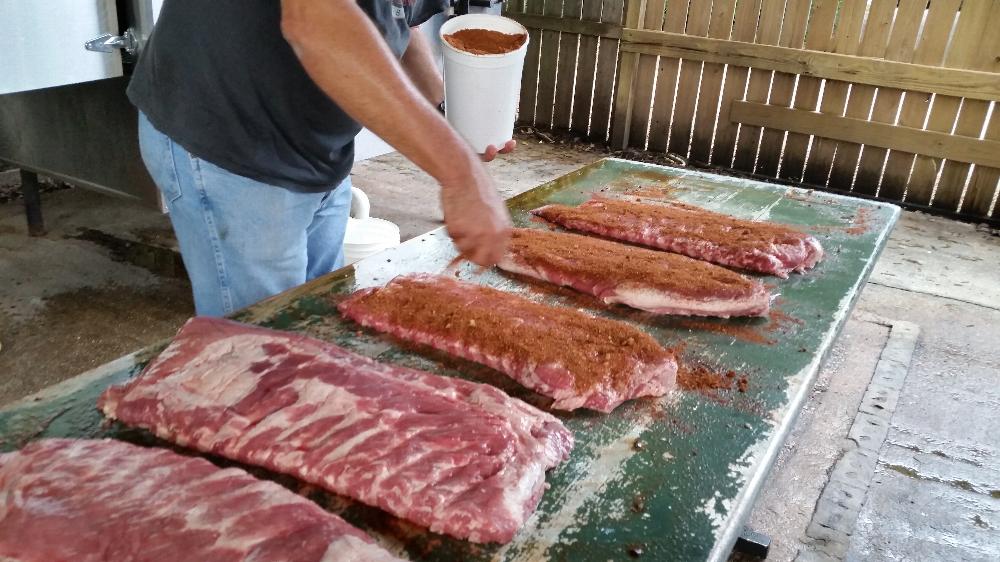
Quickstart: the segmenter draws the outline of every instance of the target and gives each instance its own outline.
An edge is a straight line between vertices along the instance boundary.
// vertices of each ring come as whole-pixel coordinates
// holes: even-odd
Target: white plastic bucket
[[[346,266],[400,244],[400,232],[398,226],[391,222],[381,219],[370,217],[370,202],[366,194],[356,187],[352,187],[352,193],[351,216],[348,220],[343,246]]]
[[[467,14],[447,20],[440,29],[444,63],[446,117],[449,122],[477,153],[483,153],[489,145],[500,147],[512,139],[524,60],[528,44],[527,29],[513,20],[500,16],[484,14]],[[508,53],[479,55],[457,50],[442,37],[463,29],[486,29],[511,34],[526,34],[525,43],[518,49]]]

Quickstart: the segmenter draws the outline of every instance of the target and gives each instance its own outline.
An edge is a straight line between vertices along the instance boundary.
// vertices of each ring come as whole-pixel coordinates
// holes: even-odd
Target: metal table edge
[[[810,393],[820,370],[833,347],[833,343],[840,335],[852,310],[882,253],[886,242],[901,214],[901,208],[896,205],[884,203],[876,203],[892,210],[891,220],[876,241],[876,252],[872,260],[865,264],[865,269],[852,289],[851,293],[844,297],[849,300],[848,306],[842,308],[836,321],[824,338],[825,351],[816,357],[800,373],[804,371],[805,379],[789,402],[788,413],[781,421],[758,462],[760,469],[751,470],[752,476],[738,497],[723,529],[707,559],[710,562],[721,562],[727,560],[751,513],[758,496],[788,436],[791,432]],[[842,199],[852,199],[844,196],[836,196]],[[789,187],[789,189],[805,190]]]

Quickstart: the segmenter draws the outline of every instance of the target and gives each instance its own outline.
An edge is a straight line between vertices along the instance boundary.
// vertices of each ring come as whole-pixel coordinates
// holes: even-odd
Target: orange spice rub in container
[[[477,55],[502,54],[515,51],[523,45],[528,37],[524,34],[510,34],[492,30],[471,28],[457,31],[453,33],[444,35],[444,39],[453,47],[462,51]]]

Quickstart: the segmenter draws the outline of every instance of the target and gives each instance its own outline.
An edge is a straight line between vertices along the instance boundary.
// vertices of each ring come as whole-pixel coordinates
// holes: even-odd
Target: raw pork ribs
[[[553,408],[571,410],[582,407],[608,413],[625,400],[643,396],[661,396],[674,387],[677,365],[673,356],[648,335],[625,323],[594,317],[575,310],[541,304],[496,289],[458,281],[446,276],[419,274],[397,277],[384,287],[359,291],[339,304],[340,311],[362,325],[392,334],[402,339],[431,346],[456,356],[484,364],[506,374],[532,390],[555,399]]]
[[[655,313],[724,317],[767,315],[771,296],[763,284],[727,269],[680,255],[645,249],[579,235],[535,229],[514,229],[507,253],[498,265],[501,269],[569,287],[597,297],[606,303],[618,303]]]
[[[145,448],[114,440],[47,439],[31,443],[19,451],[0,455],[0,559],[24,562],[69,562],[190,561],[235,562],[244,560],[302,562],[386,562],[399,560],[372,543],[371,539],[335,515],[275,483],[258,480],[237,468],[221,469],[204,459],[186,457],[167,450]]]
[[[673,252],[709,262],[787,278],[791,271],[804,272],[823,258],[823,248],[815,238],[792,228],[774,223],[744,220],[678,202],[651,204],[600,198],[591,200],[578,207],[550,205],[534,210],[534,214],[566,228]]]
[[[478,542],[508,542],[537,505],[545,486],[545,471],[568,457],[573,435],[555,418],[492,387],[383,364],[322,341],[299,335],[268,330],[219,319],[194,318],[185,325],[169,347],[137,379],[103,394],[100,406],[107,416],[151,431],[165,440],[293,476],[376,507],[439,532]]]

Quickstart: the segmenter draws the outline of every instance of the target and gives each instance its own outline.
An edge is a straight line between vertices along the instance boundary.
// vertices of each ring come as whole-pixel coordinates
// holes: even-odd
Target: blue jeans
[[[139,113],[139,139],[142,158],[154,181],[163,194],[193,289],[196,310],[199,315],[222,316],[337,269],[343,265],[343,240],[351,203],[350,179],[326,193],[301,193],[255,181],[227,171],[194,156],[153,127],[146,117]]]

